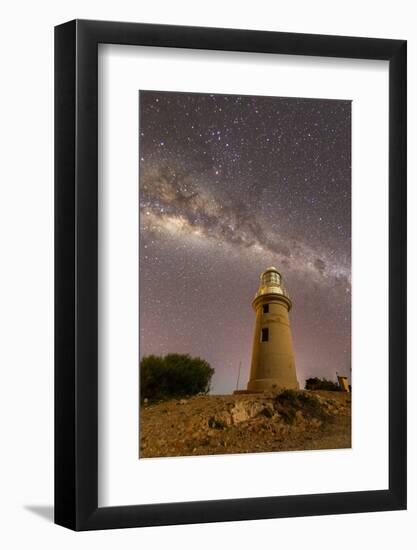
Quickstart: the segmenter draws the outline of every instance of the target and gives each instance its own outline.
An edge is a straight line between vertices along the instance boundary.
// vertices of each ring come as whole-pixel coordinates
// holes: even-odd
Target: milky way
[[[235,389],[238,369],[241,361],[240,388],[246,385],[249,371],[254,315],[250,304],[257,289],[261,271],[272,264],[280,270],[293,301],[293,308],[290,313],[298,378],[301,384],[310,376],[334,378],[336,371],[350,376],[351,242],[351,103],[347,101],[140,91],[140,355],[180,352],[205,357],[215,369],[212,392],[227,393]]]

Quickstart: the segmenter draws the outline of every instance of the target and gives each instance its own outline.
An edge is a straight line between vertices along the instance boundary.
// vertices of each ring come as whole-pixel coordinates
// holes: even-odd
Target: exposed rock
[[[246,421],[258,415],[265,407],[264,403],[260,401],[251,399],[252,400],[248,400],[240,401],[236,402],[230,412],[231,412],[232,423],[235,424]]]

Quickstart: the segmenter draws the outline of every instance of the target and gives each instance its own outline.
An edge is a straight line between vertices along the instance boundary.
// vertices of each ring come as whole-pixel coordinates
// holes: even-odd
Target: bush
[[[337,391],[341,391],[339,384],[325,378],[322,379],[315,377],[314,378],[310,378],[306,380],[305,387],[306,390],[318,390]]]
[[[297,411],[301,411],[306,418],[315,418],[323,420],[327,416],[320,402],[314,394],[306,394],[302,392],[294,390],[285,390],[277,395],[274,402],[274,408],[283,418],[288,424],[293,424],[295,421]]]
[[[152,355],[143,357],[140,364],[140,383],[141,401],[145,398],[152,400],[160,400],[195,395],[199,393],[209,393],[211,379],[214,373],[214,369],[204,360],[198,357],[192,357],[188,354],[184,355],[178,354],[169,354],[163,357]]]
[[[209,418],[208,425],[208,426],[213,429],[217,429],[220,430],[226,428],[226,425],[224,421],[220,419],[218,419],[213,416]]]

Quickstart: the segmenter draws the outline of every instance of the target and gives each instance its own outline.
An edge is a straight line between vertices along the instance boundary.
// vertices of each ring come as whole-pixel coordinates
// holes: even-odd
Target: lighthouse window
[[[268,342],[269,338],[269,328],[262,328],[261,333],[261,342]]]
[[[263,313],[269,313],[269,304],[264,304],[263,307]]]

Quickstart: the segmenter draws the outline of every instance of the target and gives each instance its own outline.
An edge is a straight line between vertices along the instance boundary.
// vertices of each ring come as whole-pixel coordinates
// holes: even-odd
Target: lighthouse
[[[292,306],[292,302],[283,284],[280,272],[274,267],[269,267],[260,275],[260,285],[252,303],[256,315],[250,377],[247,387],[247,391],[262,391],[286,388],[293,389],[299,389],[296,373],[289,316],[289,312]]]

